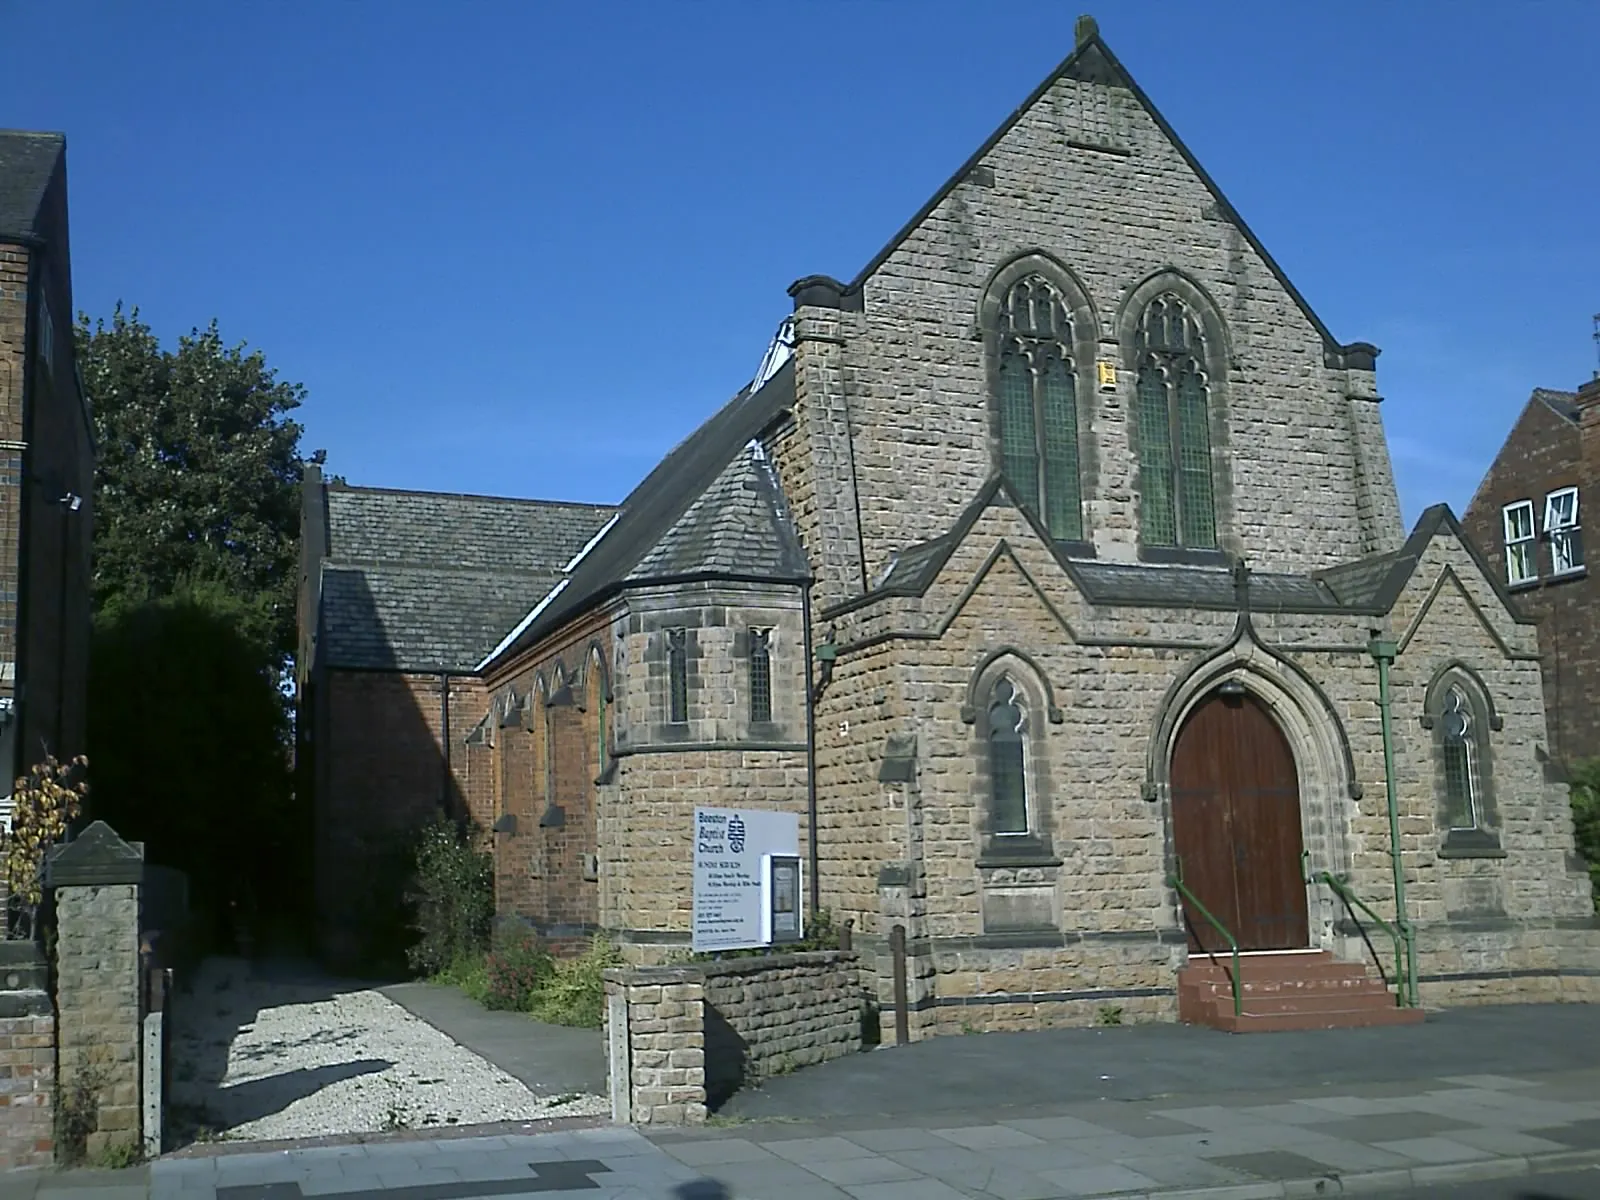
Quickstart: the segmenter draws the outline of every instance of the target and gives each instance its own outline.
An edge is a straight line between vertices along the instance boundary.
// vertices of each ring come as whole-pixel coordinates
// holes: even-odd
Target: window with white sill
[[[1536,551],[1535,517],[1532,500],[1521,500],[1505,506],[1503,510],[1503,521],[1507,576],[1508,584],[1515,585],[1532,581],[1538,578]]]
[[[1552,574],[1558,576],[1580,571],[1584,566],[1584,561],[1579,520],[1579,499],[1577,487],[1568,487],[1547,494],[1545,505],[1544,531],[1551,548]]]

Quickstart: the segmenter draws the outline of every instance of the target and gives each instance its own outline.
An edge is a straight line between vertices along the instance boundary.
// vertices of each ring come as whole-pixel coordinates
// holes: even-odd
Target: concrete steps
[[[1206,1025],[1231,1032],[1294,1030],[1416,1024],[1425,1019],[1422,1010],[1398,1008],[1395,995],[1362,964],[1344,962],[1323,951],[1294,951],[1240,955],[1241,1013],[1235,1016],[1230,978],[1232,970],[1231,955],[1192,958],[1179,972],[1179,1018],[1185,1023]]]

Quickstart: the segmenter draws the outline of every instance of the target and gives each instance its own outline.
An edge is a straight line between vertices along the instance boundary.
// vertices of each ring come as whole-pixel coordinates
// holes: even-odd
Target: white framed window
[[[1503,519],[1507,577],[1510,584],[1514,585],[1538,579],[1536,552],[1535,517],[1532,500],[1522,500],[1504,506]]]
[[[1583,569],[1584,562],[1579,521],[1579,497],[1577,487],[1567,487],[1547,494],[1545,505],[1544,531],[1551,546],[1552,572],[1555,576],[1567,574]]]

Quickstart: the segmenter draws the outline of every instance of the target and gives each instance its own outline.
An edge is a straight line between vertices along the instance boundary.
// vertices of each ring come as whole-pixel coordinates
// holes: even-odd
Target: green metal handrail
[[[1213,916],[1192,892],[1182,882],[1180,861],[1178,873],[1168,876],[1167,883],[1191,903],[1194,907],[1229,943],[1232,953],[1232,968],[1231,983],[1234,1014],[1238,1018],[1242,1013],[1242,1007],[1238,942],[1219,920]],[[1214,955],[1207,951],[1208,956],[1214,959]]]
[[[1347,909],[1358,908],[1375,924],[1391,937],[1395,949],[1397,1005],[1401,1007],[1416,1007],[1416,995],[1408,995],[1405,947],[1401,933],[1389,923],[1382,919],[1375,911],[1350,889],[1347,883],[1325,870],[1314,874],[1307,882],[1324,882],[1345,904]],[[1365,930],[1361,931],[1365,940]]]

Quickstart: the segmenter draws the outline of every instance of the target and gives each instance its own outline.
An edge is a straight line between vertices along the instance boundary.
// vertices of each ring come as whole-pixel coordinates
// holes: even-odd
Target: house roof
[[[1544,404],[1559,416],[1575,424],[1579,421],[1579,412],[1576,401],[1578,395],[1574,392],[1535,388],[1531,398]]]
[[[323,563],[319,655],[331,668],[471,671],[493,645],[558,578],[567,563],[611,517],[616,509],[604,506],[353,487],[333,483],[325,489],[327,556]]]
[[[917,230],[958,185],[967,179],[1011,129],[1063,78],[1118,86],[1132,94],[1213,197],[1221,216],[1233,224],[1306,317],[1333,357],[1353,347],[1340,344],[1190,150],[1102,39],[1096,26],[1044,81],[995,130],[930,199],[842,289],[843,296],[859,296],[865,284],[910,235]],[[1359,342],[1359,348],[1376,355],[1376,348]]]
[[[793,362],[787,362],[758,388],[744,388],[659,463],[624,501],[615,524],[572,567],[558,595],[547,595],[516,629],[480,663],[481,667],[516,655],[571,618],[626,585],[703,574],[800,581],[808,573],[798,547],[786,546],[772,528],[781,501],[768,467],[761,470],[741,460],[741,452],[792,408],[794,392]]]
[[[65,150],[65,139],[62,134],[0,129],[0,237],[27,238],[36,234],[36,223],[48,185]]]

